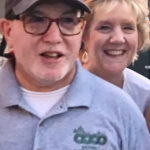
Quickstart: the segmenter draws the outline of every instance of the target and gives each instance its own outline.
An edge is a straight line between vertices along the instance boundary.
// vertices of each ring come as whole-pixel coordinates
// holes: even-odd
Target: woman
[[[150,100],[150,81],[146,78],[135,72],[127,68],[128,64],[129,65],[137,59],[137,52],[147,48],[149,41],[149,22],[147,17],[148,13],[148,9],[146,0],[85,0],[85,1],[94,13],[87,17],[87,24],[85,32],[83,39],[85,52],[84,53],[81,60],[84,67],[93,73],[102,78],[121,88],[129,94],[135,101],[135,102],[143,113],[145,113],[149,105],[147,105]]]

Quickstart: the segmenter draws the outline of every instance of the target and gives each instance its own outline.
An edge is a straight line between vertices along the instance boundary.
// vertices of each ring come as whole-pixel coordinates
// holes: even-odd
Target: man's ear
[[[85,19],[84,21],[84,29],[83,27],[84,31],[86,27],[86,23],[87,23]]]
[[[10,20],[8,20],[4,18],[0,19],[0,29],[3,35],[4,36],[8,46],[11,47],[12,47],[12,45],[11,42],[12,44],[11,40],[11,36],[10,32],[11,34],[12,25],[12,21]]]
[[[82,34],[82,38],[83,36],[86,25],[86,20],[84,20],[84,24],[80,33]]]
[[[86,43],[86,45],[84,44],[84,47],[87,51],[86,46],[87,44],[88,33],[86,32],[88,32],[86,26],[83,34],[83,39],[82,37],[83,43],[85,43]]]
[[[87,26],[87,22],[85,21],[84,29],[83,36],[83,42],[85,42],[87,38],[87,33],[88,31]]]

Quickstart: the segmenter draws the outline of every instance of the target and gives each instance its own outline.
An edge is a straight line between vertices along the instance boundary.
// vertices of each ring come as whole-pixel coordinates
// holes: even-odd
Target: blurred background
[[[4,13],[4,0],[0,0],[0,17],[2,17]]]
[[[4,13],[4,0],[0,0],[0,18],[3,17]],[[1,30],[0,32],[1,34]],[[1,37],[1,36],[0,35],[0,37]]]

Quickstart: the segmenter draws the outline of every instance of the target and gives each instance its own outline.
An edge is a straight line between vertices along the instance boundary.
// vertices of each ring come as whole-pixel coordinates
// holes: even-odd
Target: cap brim
[[[82,7],[80,8],[87,12],[90,13],[91,13],[91,11],[89,7],[87,6],[82,2],[78,0],[63,0],[66,1],[68,3],[72,3],[74,5],[79,5],[77,6]]]
[[[22,0],[21,2],[16,5],[13,9],[14,13],[17,15],[23,13],[25,11],[37,2],[41,0],[29,0],[31,1],[27,0],[29,1],[25,0]],[[78,6],[85,11],[89,13],[91,13],[90,9],[85,4],[79,0],[60,0],[61,2],[65,2],[69,4],[77,5]]]

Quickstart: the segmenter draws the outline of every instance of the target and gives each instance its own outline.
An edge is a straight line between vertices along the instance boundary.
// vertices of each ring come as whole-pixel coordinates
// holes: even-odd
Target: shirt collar
[[[75,77],[71,84],[70,88],[69,88],[67,93],[65,97],[64,96],[64,101],[66,100],[68,108],[69,107],[90,107],[93,95],[90,93],[95,93],[90,91],[94,90],[93,89],[93,87],[91,85],[91,74],[82,68],[81,64],[78,59],[77,64],[77,68]]]
[[[21,97],[20,87],[19,89],[19,84],[16,79],[14,73],[12,65],[10,61],[8,60],[6,60],[3,65],[3,66],[0,70],[0,81],[1,85],[0,89],[1,87],[0,98],[0,106],[5,107],[16,105],[18,105],[20,102],[22,95]]]

